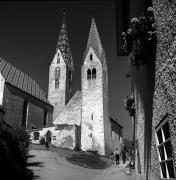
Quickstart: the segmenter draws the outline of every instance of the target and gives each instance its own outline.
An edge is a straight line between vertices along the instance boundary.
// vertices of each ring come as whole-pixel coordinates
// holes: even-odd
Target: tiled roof
[[[31,78],[31,77],[20,70],[18,69],[14,66],[9,63],[2,58],[0,56],[0,71],[2,75],[6,82],[16,87],[25,92],[46,103],[50,104],[45,93],[44,92],[39,86],[36,81]]]
[[[55,125],[64,124],[73,125],[77,125],[79,126],[81,122],[81,99],[82,95],[80,91],[77,91],[67,104],[65,108],[59,115],[54,122]]]

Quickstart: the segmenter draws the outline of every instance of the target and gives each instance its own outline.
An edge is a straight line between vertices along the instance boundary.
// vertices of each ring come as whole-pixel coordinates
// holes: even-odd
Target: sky
[[[53,59],[61,26],[63,12],[66,12],[66,22],[69,41],[72,52],[74,66],[73,85],[73,90],[75,91],[81,87],[81,66],[83,62],[83,55],[86,48],[92,17],[94,17],[98,30],[101,42],[106,54],[106,58],[108,69],[110,117],[117,118],[118,122],[124,127],[123,134],[125,138],[132,140],[132,128],[131,119],[124,107],[123,101],[126,96],[130,94],[130,80],[125,77],[128,72],[128,57],[117,56],[116,41],[116,25],[118,26],[118,22],[116,23],[115,1],[111,0],[105,1],[37,1],[14,1],[16,2],[4,1],[0,1],[0,56],[35,79],[43,90],[47,93],[48,91],[49,67]]]

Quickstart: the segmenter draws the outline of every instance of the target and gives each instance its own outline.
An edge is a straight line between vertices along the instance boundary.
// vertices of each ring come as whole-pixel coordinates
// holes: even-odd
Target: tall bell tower
[[[65,12],[63,15],[61,29],[59,36],[55,54],[52,62],[49,69],[49,81],[48,94],[48,98],[50,102],[54,107],[53,116],[53,121],[54,121],[61,111],[62,111],[66,104],[70,96],[72,88],[72,82],[73,66],[73,62],[71,50],[68,39],[66,23],[65,16]]]
[[[111,152],[111,126],[109,118],[108,94],[108,74],[106,62],[105,53],[100,40],[96,24],[94,19],[92,19],[86,50],[84,60],[81,71],[82,77],[81,76],[82,98],[82,108],[81,139],[81,148],[83,151],[90,150],[98,151],[98,154],[105,155]]]

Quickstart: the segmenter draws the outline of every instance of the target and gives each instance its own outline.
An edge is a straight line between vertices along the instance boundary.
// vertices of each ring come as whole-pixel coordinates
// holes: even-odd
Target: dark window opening
[[[60,57],[58,52],[57,63],[58,64],[60,64]]]
[[[46,126],[47,124],[47,110],[45,110],[44,113],[44,119],[43,126]]]
[[[34,137],[33,139],[35,140],[39,140],[39,134],[40,136],[39,132],[35,132],[33,133]]]
[[[93,60],[93,56],[94,55],[90,54],[90,60]]]
[[[166,141],[169,137],[170,138],[169,126],[168,122],[164,124],[162,128],[163,128],[163,131],[165,139]]]
[[[174,171],[174,165],[172,160],[170,161],[166,161],[168,169],[169,178],[175,178]]]
[[[91,118],[93,121],[93,115],[92,113]]]
[[[165,160],[164,149],[163,145],[161,145],[158,147],[161,159],[161,160]]]
[[[95,79],[96,77],[96,70],[97,69],[93,68],[92,73],[92,78]]]
[[[28,115],[28,101],[26,100],[24,100],[23,109],[23,114],[22,127],[26,127]]]
[[[60,70],[58,66],[55,70],[55,87],[56,89],[59,88],[59,82],[60,74]]]
[[[160,145],[163,141],[162,134],[161,129],[157,131],[157,135],[159,143]]]
[[[164,144],[166,152],[167,158],[173,158],[172,152],[172,148],[171,143],[172,142],[168,141],[165,143]]]
[[[168,118],[167,117],[164,123],[163,121],[159,128],[156,129],[156,133],[158,141],[157,140],[157,145],[158,151],[161,174],[161,178],[165,178],[167,179],[171,178],[175,178],[175,168],[173,154],[173,150],[171,142],[169,124]]]
[[[167,178],[166,169],[166,167],[165,162],[161,162],[163,163],[160,163],[161,170],[162,172],[163,178]]]
[[[89,68],[87,71],[87,79],[91,79],[91,70]]]

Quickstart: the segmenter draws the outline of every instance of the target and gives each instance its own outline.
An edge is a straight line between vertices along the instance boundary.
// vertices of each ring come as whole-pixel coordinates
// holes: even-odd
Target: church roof
[[[86,50],[86,55],[90,47],[92,47],[94,51],[101,61],[102,52],[103,54],[104,50],[103,50],[99,35],[96,24],[94,18],[92,18],[91,26],[90,28],[88,40]]]
[[[58,49],[59,49],[61,53],[65,63],[66,64],[71,68],[73,68],[73,61],[72,56],[71,49],[69,45],[69,42],[67,33],[67,29],[65,21],[65,14],[63,14],[63,18],[62,22],[61,29],[59,36],[57,45],[56,49],[56,53]]]
[[[61,112],[54,122],[55,125],[60,124],[77,125],[79,126],[80,125],[81,117],[81,99],[82,95],[80,91],[77,91],[74,95],[66,105],[65,109]]]
[[[31,77],[20,70],[6,61],[2,58],[0,56],[0,71],[2,75],[6,82],[29,94],[42,101],[46,103],[50,104],[45,93],[44,92],[39,86],[36,81],[31,78]]]

